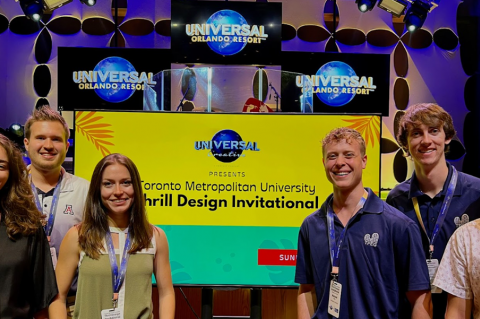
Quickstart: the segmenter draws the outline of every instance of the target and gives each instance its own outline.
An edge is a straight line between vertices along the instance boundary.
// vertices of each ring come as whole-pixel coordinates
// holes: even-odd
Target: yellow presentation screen
[[[111,153],[122,153],[133,160],[140,172],[149,221],[163,229],[168,236],[173,283],[179,285],[205,285],[286,286],[295,285],[294,278],[298,230],[304,218],[318,209],[333,189],[326,178],[322,160],[321,140],[331,129],[344,126],[355,128],[361,132],[366,141],[368,162],[363,174],[364,185],[378,194],[380,177],[380,116],[323,115],[311,114],[250,114],[115,112],[77,112],[75,118],[75,174],[89,180],[95,166],[102,157]]]

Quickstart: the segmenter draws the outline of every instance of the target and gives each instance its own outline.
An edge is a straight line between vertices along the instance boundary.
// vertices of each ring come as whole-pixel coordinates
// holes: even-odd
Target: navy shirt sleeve
[[[311,254],[309,238],[308,231],[308,223],[306,219],[303,223],[300,229],[298,239],[298,243],[297,260],[296,267],[295,282],[301,284],[314,284],[313,272],[312,268],[311,259]]]
[[[393,197],[390,191],[385,201],[386,203],[394,207],[396,207],[393,204],[392,197]]]
[[[406,193],[408,192],[409,186],[404,181],[404,183],[397,185],[394,189],[389,192],[385,201],[387,204],[393,207],[402,212],[404,212],[405,208],[404,205],[406,204],[405,201],[408,201]],[[403,199],[403,203],[402,200],[398,201],[397,198]]]
[[[402,290],[405,291],[430,290],[430,282],[427,264],[424,255],[420,231],[417,225],[410,221],[404,228],[395,234],[395,241],[396,269],[399,284],[405,285]]]

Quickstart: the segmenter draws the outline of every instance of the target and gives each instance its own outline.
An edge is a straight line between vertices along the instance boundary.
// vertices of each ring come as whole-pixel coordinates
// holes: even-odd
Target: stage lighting
[[[24,129],[22,125],[17,123],[13,123],[4,131],[2,133],[18,146],[21,149],[23,149]]]
[[[45,8],[51,11],[56,9],[64,5],[73,1],[74,0],[43,0]]]
[[[36,22],[40,21],[43,16],[43,10],[44,8],[42,3],[41,0],[20,0],[20,5],[26,17]]]
[[[16,137],[21,138],[23,138],[24,134],[24,130],[23,126],[17,123],[12,123],[8,129],[9,130],[7,131]]]
[[[411,4],[406,13],[404,19],[404,21],[409,32],[413,32],[418,29],[422,27],[426,19],[427,15],[431,8],[431,5],[422,1],[417,0]]]
[[[96,0],[80,0],[80,2],[88,6],[94,6],[96,4]]]
[[[359,10],[362,12],[371,11],[374,7],[377,0],[356,0],[357,5]]]
[[[407,6],[407,2],[402,0],[379,0],[378,7],[388,12],[397,17],[400,17],[404,12]]]

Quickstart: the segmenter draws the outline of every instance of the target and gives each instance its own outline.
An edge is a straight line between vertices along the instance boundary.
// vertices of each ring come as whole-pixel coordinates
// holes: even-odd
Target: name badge
[[[340,306],[341,297],[342,285],[338,282],[334,280],[331,280],[328,307],[328,313],[336,318],[339,318]]]
[[[106,309],[101,311],[101,318],[104,319],[123,319],[122,313],[121,313],[120,309],[116,308],[117,309]]]
[[[431,293],[441,293],[442,291],[443,290],[433,285],[433,282],[437,271],[439,266],[439,262],[438,259],[427,259],[427,264],[429,273],[431,288]]]
[[[55,247],[50,247],[50,249],[51,257],[54,269],[56,268],[57,260],[57,256]]]

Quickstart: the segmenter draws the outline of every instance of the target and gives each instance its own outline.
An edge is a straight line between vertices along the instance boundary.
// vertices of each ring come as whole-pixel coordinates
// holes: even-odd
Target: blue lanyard
[[[336,243],[335,235],[334,218],[335,214],[333,210],[332,203],[328,204],[327,217],[327,224],[329,236],[330,255],[332,267],[332,278],[337,281],[339,269],[339,257],[340,249],[345,237],[346,231],[350,223],[356,215],[363,207],[367,198],[368,194],[365,190],[364,194],[357,205],[355,209],[355,214],[349,221],[342,231],[340,235],[338,245]]]
[[[129,233],[127,233],[125,244],[121,261],[120,266],[120,272],[118,269],[116,257],[114,247],[110,230],[107,230],[106,237],[107,245],[112,272],[112,281],[113,295],[112,299],[113,303],[113,307],[116,308],[118,297],[119,291],[125,279],[128,259],[130,254],[128,252],[131,248],[131,243]]]
[[[45,232],[49,242],[50,238],[52,232],[58,204],[58,200],[59,198],[62,179],[62,174],[60,174],[59,179],[55,187],[49,214],[48,217],[47,223],[44,227]],[[43,213],[42,203],[40,201],[37,190],[30,175],[30,182],[33,194],[34,194],[34,199],[37,207],[40,212]]]
[[[413,197],[412,199],[417,217],[418,220],[429,241],[429,246],[430,260],[433,254],[434,248],[434,242],[443,224],[449,207],[453,198],[454,193],[456,186],[458,177],[458,173],[456,169],[452,165],[452,170],[453,170],[451,179],[443,202],[431,237],[429,237],[426,229],[421,215],[417,198]]]

